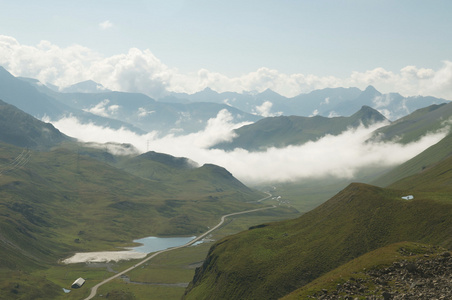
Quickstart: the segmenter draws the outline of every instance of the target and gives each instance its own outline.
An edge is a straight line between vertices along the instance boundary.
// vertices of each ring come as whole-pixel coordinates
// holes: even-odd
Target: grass
[[[103,286],[99,289],[98,298],[102,295],[109,295],[109,299],[180,299],[185,292],[185,288],[177,284],[190,282],[193,277],[196,267],[200,265],[205,258],[212,243],[208,242],[196,246],[184,248],[160,254],[142,267],[135,269],[127,274],[132,283],[128,283],[121,279],[116,280]],[[81,289],[72,291],[68,294],[64,294],[61,299],[79,299],[88,295],[88,291],[92,286],[113,274],[107,270],[106,265],[102,264],[98,265],[75,264],[73,265],[59,265],[43,271],[35,276],[51,278],[55,284],[61,287],[67,287],[78,277],[86,278],[87,282]],[[265,222],[279,220],[283,217],[282,213],[263,211],[230,218],[227,223],[211,234],[210,239],[216,240],[230,234],[245,230],[251,226]],[[134,261],[112,263],[111,268],[116,271],[124,270],[135,263]],[[287,209],[281,208],[283,213]],[[168,284],[168,286],[155,284]]]
[[[419,138],[429,132],[433,132],[444,127],[445,121],[449,119],[452,114],[452,105],[448,104],[441,104],[439,105],[433,105],[419,109],[412,113],[396,121],[389,125],[377,130],[377,134],[383,134],[385,140],[393,140],[395,139],[400,143],[406,144],[415,141],[419,140]]]
[[[172,180],[159,181],[147,178],[142,178],[71,149],[60,148],[47,152],[30,151],[31,157],[26,164],[0,176],[0,237],[2,241],[0,248],[0,272],[0,281],[9,282],[9,278],[4,278],[9,271],[22,272],[22,277],[35,282],[35,291],[44,290],[47,284],[66,287],[69,282],[62,282],[62,277],[71,282],[82,275],[88,277],[87,287],[106,276],[105,270],[75,269],[73,276],[66,275],[58,262],[76,252],[114,250],[118,247],[130,245],[133,239],[149,236],[182,235],[198,234],[217,223],[220,216],[227,213],[255,208],[256,204],[246,202],[259,199],[264,195],[241,184],[226,170],[212,165],[193,170],[192,176],[184,177],[175,174]],[[23,149],[8,145],[0,145],[0,164],[7,165],[21,153]],[[294,216],[292,209],[282,209],[277,212],[263,213],[268,219]],[[16,297],[27,297],[30,292],[26,289],[19,289]],[[1,286],[1,293],[9,291],[9,286]],[[73,295],[84,292],[78,289]],[[42,283],[36,278],[44,278]],[[72,266],[66,270],[73,270]]]
[[[246,231],[220,240],[212,247],[207,260],[211,263],[203,267],[202,271],[197,274],[186,299],[207,299],[212,296],[216,299],[239,298],[277,299],[347,262],[368,252],[395,242],[410,241],[441,245],[445,247],[452,247],[452,206],[429,198],[416,197],[412,202],[400,199],[406,191],[390,190],[362,184],[351,184],[333,198],[297,219],[270,224],[264,227]]]
[[[371,182],[372,184],[384,187],[390,185],[395,182],[415,175],[435,166],[452,155],[452,134],[450,134],[436,144],[430,147],[418,155],[383,175]],[[431,177],[429,180],[429,185],[433,184]]]

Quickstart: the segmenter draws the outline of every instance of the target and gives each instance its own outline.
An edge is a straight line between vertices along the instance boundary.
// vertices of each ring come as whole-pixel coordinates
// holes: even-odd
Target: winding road
[[[226,218],[231,216],[249,213],[263,210],[275,208],[274,204],[273,206],[269,207],[265,207],[244,211],[237,212],[225,215],[222,216],[220,221],[217,225],[210,229],[206,232],[187,243],[183,245],[159,251],[152,254],[152,255],[147,257],[138,263],[127,269],[118,273],[113,276],[106,279],[92,287],[90,295],[84,300],[92,299],[97,293],[98,288],[108,282],[114,279],[119,277],[124,274],[147,262],[156,256],[162,253],[182,248],[189,246],[200,240],[212,232],[220,227],[224,222]],[[271,196],[258,200],[261,201],[267,199]]]

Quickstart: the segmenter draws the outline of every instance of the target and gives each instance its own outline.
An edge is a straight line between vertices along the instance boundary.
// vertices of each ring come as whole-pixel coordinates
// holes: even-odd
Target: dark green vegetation
[[[229,150],[236,148],[241,148],[253,151],[264,150],[270,147],[275,147],[282,148],[291,145],[299,145],[310,141],[314,141],[326,135],[337,135],[351,128],[356,128],[361,125],[368,126],[378,122],[387,121],[386,118],[377,111],[367,106],[363,106],[358,112],[349,117],[338,117],[328,118],[320,116],[309,117],[291,116],[283,116],[266,118],[249,125],[244,126],[234,131],[237,136],[229,143],[220,143],[214,147]]]
[[[408,168],[403,178],[384,188],[358,183],[353,183],[326,202],[315,209],[294,220],[266,224],[223,239],[212,246],[203,266],[197,270],[196,274],[187,290],[185,299],[276,299],[306,285],[324,274],[337,268],[355,258],[382,247],[395,243],[404,241],[425,243],[452,249],[452,158],[444,158],[447,151],[440,144],[447,145],[448,138],[428,150],[437,158],[433,161],[426,159],[431,156],[421,154],[410,161],[425,166],[414,173],[412,167]],[[414,200],[405,200],[400,197],[414,194]],[[436,154],[435,147],[445,150],[441,154]]]

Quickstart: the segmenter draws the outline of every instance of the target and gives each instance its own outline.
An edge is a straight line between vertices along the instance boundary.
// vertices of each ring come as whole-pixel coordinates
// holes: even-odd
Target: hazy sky
[[[371,83],[384,92],[395,91],[414,95],[427,93],[452,99],[452,83],[447,80],[449,88],[445,92],[443,82],[439,91],[424,88],[433,84],[417,82],[440,72],[452,73],[452,0],[315,0],[236,0],[222,1],[212,0],[122,1],[106,0],[36,1],[28,0],[8,1],[0,0],[0,35],[14,39],[21,48],[14,50],[15,65],[7,62],[8,51],[0,48],[0,63],[15,75],[35,77],[42,80],[61,85],[74,84],[70,81],[93,79],[115,89],[145,92],[155,97],[159,89],[143,89],[149,78],[161,88],[172,90],[193,92],[209,86],[217,90],[243,90],[272,88],[283,94],[291,95],[329,86],[357,86],[362,88]],[[99,62],[104,66],[108,58],[117,64],[119,55],[130,59],[125,65],[134,65],[134,78],[130,77],[130,69],[122,74],[130,83],[117,83],[93,71]],[[54,66],[54,70],[43,71],[45,63],[41,62],[35,67],[24,67],[24,61],[29,64],[36,57],[47,57],[46,65],[83,59],[84,63],[73,68],[70,72]],[[138,72],[140,58],[145,64]],[[117,68],[112,72],[110,67],[105,73],[119,72]]]

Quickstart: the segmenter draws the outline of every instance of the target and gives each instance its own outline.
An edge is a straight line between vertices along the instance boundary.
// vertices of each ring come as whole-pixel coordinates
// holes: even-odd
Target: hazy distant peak
[[[111,91],[107,89],[101,84],[91,80],[87,80],[87,81],[80,82],[65,88],[61,89],[61,92],[68,93],[96,93],[109,92]]]
[[[281,97],[282,96],[278,93],[269,88],[267,88],[267,89],[260,93],[259,94],[259,95],[264,96],[277,96]]]
[[[371,85],[369,85],[363,92],[363,93],[370,94],[376,94],[380,95],[382,94]]]
[[[209,87],[207,87],[200,92],[200,93],[213,94],[218,94],[218,93]]]

